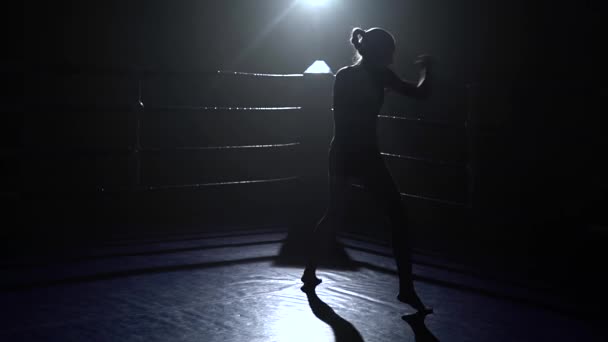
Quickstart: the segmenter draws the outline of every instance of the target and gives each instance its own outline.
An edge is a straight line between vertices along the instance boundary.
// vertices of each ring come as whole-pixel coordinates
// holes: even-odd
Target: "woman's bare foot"
[[[303,292],[305,292],[310,289],[314,289],[316,286],[322,282],[322,280],[316,277],[315,272],[315,270],[310,270],[312,269],[306,268],[304,272],[301,278],[301,279],[304,284],[301,288]]]

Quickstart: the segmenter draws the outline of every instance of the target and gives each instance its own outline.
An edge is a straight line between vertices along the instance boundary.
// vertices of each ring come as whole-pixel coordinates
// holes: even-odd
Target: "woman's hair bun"
[[[363,29],[359,28],[354,28],[352,32],[351,42],[355,49],[360,50],[360,49],[362,45],[361,41],[363,37],[364,37],[366,32]]]

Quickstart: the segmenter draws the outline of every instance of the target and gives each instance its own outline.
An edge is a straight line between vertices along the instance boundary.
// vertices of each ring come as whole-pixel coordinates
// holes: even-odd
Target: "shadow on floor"
[[[355,342],[364,341],[360,333],[351,323],[340,316],[327,304],[318,297],[314,288],[305,291],[310,307],[314,315],[322,321],[330,326],[334,334],[335,342]],[[418,312],[416,313],[402,316],[402,319],[410,326],[414,333],[416,342],[439,342],[439,339],[433,335],[424,322],[427,314]]]
[[[412,329],[414,333],[416,342],[439,342],[439,338],[435,337],[425,324],[424,321],[427,315],[425,313],[415,312],[417,313],[402,316],[402,319],[409,324]]]
[[[322,321],[329,325],[332,329],[335,337],[335,342],[355,342],[364,341],[358,330],[349,322],[337,314],[335,312],[332,308],[320,299],[317,295],[314,288],[309,290],[305,291],[308,301],[314,315]]]

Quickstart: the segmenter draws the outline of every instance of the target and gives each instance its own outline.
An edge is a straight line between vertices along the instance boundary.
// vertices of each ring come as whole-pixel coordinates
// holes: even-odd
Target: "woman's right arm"
[[[393,72],[389,70],[389,76],[388,87],[396,91],[402,95],[419,99],[427,98],[430,94],[431,87],[430,83],[430,57],[424,55],[419,57],[415,64],[419,64],[421,68],[419,72],[419,77],[416,83],[401,79]]]

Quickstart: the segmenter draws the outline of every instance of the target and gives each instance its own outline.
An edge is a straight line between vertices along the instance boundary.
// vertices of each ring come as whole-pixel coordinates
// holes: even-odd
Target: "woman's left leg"
[[[402,287],[412,282],[412,270],[410,254],[410,247],[409,234],[406,214],[402,204],[400,194],[381,156],[370,165],[369,172],[365,181],[368,189],[373,197],[375,203],[388,220],[391,231],[392,243],[393,251],[397,266],[400,283]]]
[[[414,289],[411,256],[411,241],[405,208],[402,205],[400,192],[395,184],[382,156],[378,154],[378,158],[370,163],[366,177],[366,184],[375,200],[375,203],[388,219],[391,230],[393,252],[397,267],[399,279],[399,292],[398,299],[411,305],[417,309],[428,311],[423,304],[417,295]]]

